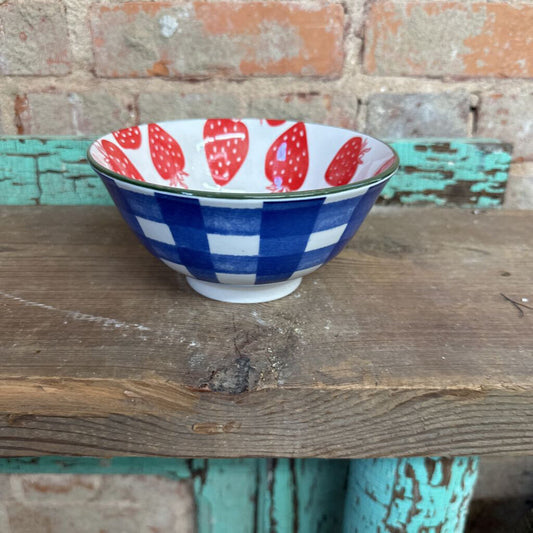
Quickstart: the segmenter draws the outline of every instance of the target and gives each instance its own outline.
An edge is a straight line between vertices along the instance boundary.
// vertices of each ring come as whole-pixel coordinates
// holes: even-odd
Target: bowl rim
[[[398,153],[389,143],[365,133],[347,128],[341,128],[319,123],[300,121],[307,126],[316,126],[345,131],[364,136],[389,148],[394,156],[394,160],[389,168],[372,177],[351,184],[300,191],[280,192],[226,192],[222,190],[207,191],[195,189],[186,189],[150,183],[129,178],[105,167],[96,161],[91,154],[91,149],[102,139],[108,135],[127,127],[109,132],[99,137],[91,143],[87,150],[87,160],[90,166],[100,174],[127,183],[155,191],[170,193],[177,196],[228,199],[252,199],[257,200],[280,199],[294,199],[334,195],[341,192],[361,189],[388,179],[394,175],[398,169],[400,161]],[[180,119],[152,122],[159,125],[173,123],[211,120],[212,118],[193,118],[191,119]],[[267,120],[253,117],[245,117],[231,120]],[[294,123],[299,121],[282,119],[287,122]],[[151,123],[142,123],[135,126],[146,126]],[[216,119],[226,119],[223,117],[212,117]]]

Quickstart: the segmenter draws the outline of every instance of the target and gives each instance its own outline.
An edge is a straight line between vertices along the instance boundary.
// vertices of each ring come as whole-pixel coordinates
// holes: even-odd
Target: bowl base
[[[275,283],[254,285],[235,285],[209,282],[198,280],[194,278],[186,277],[188,284],[197,292],[202,295],[215,300],[232,303],[257,303],[270,301],[278,299],[288,295],[298,288],[302,278],[297,278]]]

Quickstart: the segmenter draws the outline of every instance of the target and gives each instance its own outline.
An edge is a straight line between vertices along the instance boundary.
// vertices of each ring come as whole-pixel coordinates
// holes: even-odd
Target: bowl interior
[[[89,149],[89,160],[99,170],[120,179],[134,180],[160,188],[188,189],[192,191],[258,194],[287,193],[362,186],[392,174],[399,164],[396,154],[388,145],[374,138],[349,130],[308,123],[257,119],[194,119],[145,124],[115,131],[95,141]]]

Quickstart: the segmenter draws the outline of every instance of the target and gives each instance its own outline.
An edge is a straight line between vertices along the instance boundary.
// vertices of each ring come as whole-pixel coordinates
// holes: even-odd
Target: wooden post
[[[469,504],[473,491],[477,475],[478,457],[438,458],[418,458],[355,460],[351,462],[346,499],[344,533],[368,532],[399,533],[461,533],[464,528]]]

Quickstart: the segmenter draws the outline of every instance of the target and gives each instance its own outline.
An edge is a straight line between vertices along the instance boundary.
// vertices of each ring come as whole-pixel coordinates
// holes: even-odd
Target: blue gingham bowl
[[[89,148],[88,157],[90,164],[103,181],[124,219],[147,249],[171,268],[186,276],[191,287],[201,294],[218,300],[234,302],[253,302],[268,301],[287,295],[297,288],[303,276],[314,271],[338,254],[358,229],[386,183],[398,168],[398,157],[391,147],[380,141],[353,131],[320,125],[276,120],[242,119],[198,119],[146,124],[113,132],[95,141]]]

